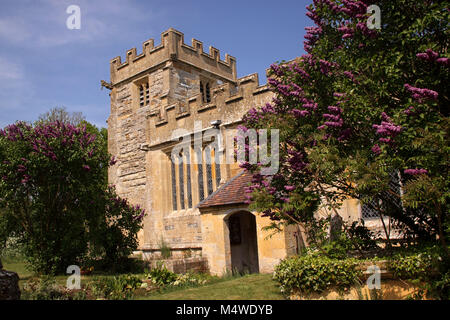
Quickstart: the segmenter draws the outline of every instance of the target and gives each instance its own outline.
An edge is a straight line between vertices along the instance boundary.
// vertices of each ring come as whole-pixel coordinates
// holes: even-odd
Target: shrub
[[[177,279],[177,274],[167,269],[162,263],[158,263],[157,267],[150,270],[148,277],[150,279],[157,285],[161,287],[174,283]]]
[[[107,169],[116,162],[107,152],[107,134],[106,129],[99,130],[85,121],[78,126],[58,121],[52,122],[41,121],[33,126],[24,122],[18,122],[0,130],[0,244],[13,236],[23,247],[25,256],[33,270],[47,274],[63,273],[69,265],[78,264],[89,254],[99,256],[113,263],[128,255],[137,247],[137,232],[141,228],[144,212],[141,208],[132,206],[117,196],[113,187],[107,188]]]
[[[207,278],[203,275],[201,274],[191,273],[187,273],[185,274],[179,274],[176,279],[171,285],[179,287],[194,287],[199,285],[203,285],[207,282]]]
[[[398,277],[402,279],[417,281],[427,295],[432,298],[447,300],[450,298],[450,273],[449,262],[446,258],[446,255],[441,248],[434,246],[418,248],[409,252],[398,253],[389,258],[389,264],[388,268]]]
[[[405,256],[398,254],[391,258],[389,262],[389,269],[392,270],[395,276],[404,279],[423,279],[427,277],[433,268],[433,257],[431,254],[423,253],[417,253],[419,254],[407,255]]]
[[[280,264],[276,266],[274,274],[274,279],[280,283],[281,291],[286,294],[291,294],[293,290],[297,289],[304,293],[319,293],[330,287],[336,287],[339,289],[344,289],[349,287],[357,282],[362,273],[358,268],[358,260],[351,258],[340,260],[334,259],[314,253],[291,257],[283,260]]]
[[[26,300],[69,300],[70,298],[69,294],[61,287],[57,284],[55,279],[46,275],[41,278],[28,281],[24,286],[22,295],[21,299]]]
[[[111,277],[105,277],[99,278],[95,281],[90,284],[89,287],[92,295],[98,298],[102,298],[112,300],[116,300],[131,299],[133,295],[134,290],[138,289],[142,283],[141,279],[137,276],[128,274],[129,275],[123,275]]]

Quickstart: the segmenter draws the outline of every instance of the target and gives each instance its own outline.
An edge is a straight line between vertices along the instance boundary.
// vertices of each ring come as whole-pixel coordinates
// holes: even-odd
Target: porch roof
[[[251,182],[252,178],[252,174],[245,171],[242,171],[227,182],[221,186],[214,192],[196,206],[201,209],[215,206],[219,206],[235,204],[243,204],[247,200],[245,196],[245,189]]]

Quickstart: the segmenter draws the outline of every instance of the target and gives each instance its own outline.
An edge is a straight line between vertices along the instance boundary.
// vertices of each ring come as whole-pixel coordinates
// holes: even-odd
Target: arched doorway
[[[254,273],[259,273],[257,234],[256,220],[254,215],[245,211],[240,211],[229,216],[227,220],[227,224],[229,231],[229,237],[231,253],[231,267],[232,271],[241,273],[245,272]]]

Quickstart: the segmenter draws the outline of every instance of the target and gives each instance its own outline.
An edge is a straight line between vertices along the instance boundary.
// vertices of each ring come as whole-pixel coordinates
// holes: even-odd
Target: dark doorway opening
[[[233,273],[259,273],[258,251],[257,236],[256,220],[254,215],[248,212],[239,212],[232,215],[228,218],[228,223],[231,253],[231,264]]]

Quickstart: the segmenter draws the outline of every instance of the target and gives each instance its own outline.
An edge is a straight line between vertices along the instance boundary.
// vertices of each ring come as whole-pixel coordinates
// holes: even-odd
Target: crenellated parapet
[[[184,34],[172,28],[161,34],[161,43],[155,47],[153,39],[148,40],[143,43],[142,49],[142,53],[138,55],[135,47],[126,52],[125,60],[123,63],[120,56],[114,58],[110,60],[111,83],[115,85],[149,70],[157,68],[169,61],[180,61],[187,64],[209,72],[219,78],[232,82],[236,82],[236,59],[225,53],[225,59],[221,60],[219,50],[211,46],[209,48],[209,53],[203,52],[203,42],[192,38],[192,45],[188,45],[184,43]]]
[[[259,107],[267,102],[270,102],[273,95],[267,84],[263,85],[259,84],[258,74],[255,73],[236,80],[236,86],[230,83],[226,83],[212,88],[211,93],[211,102],[204,103],[200,94],[169,104],[150,110],[146,117],[149,119],[149,140],[145,149],[159,148],[159,144],[170,141],[173,130],[177,128],[186,128],[188,131],[193,130],[195,121],[202,121],[202,127],[205,128],[211,127],[211,121],[220,119],[224,125],[240,122],[244,114],[252,107]]]

